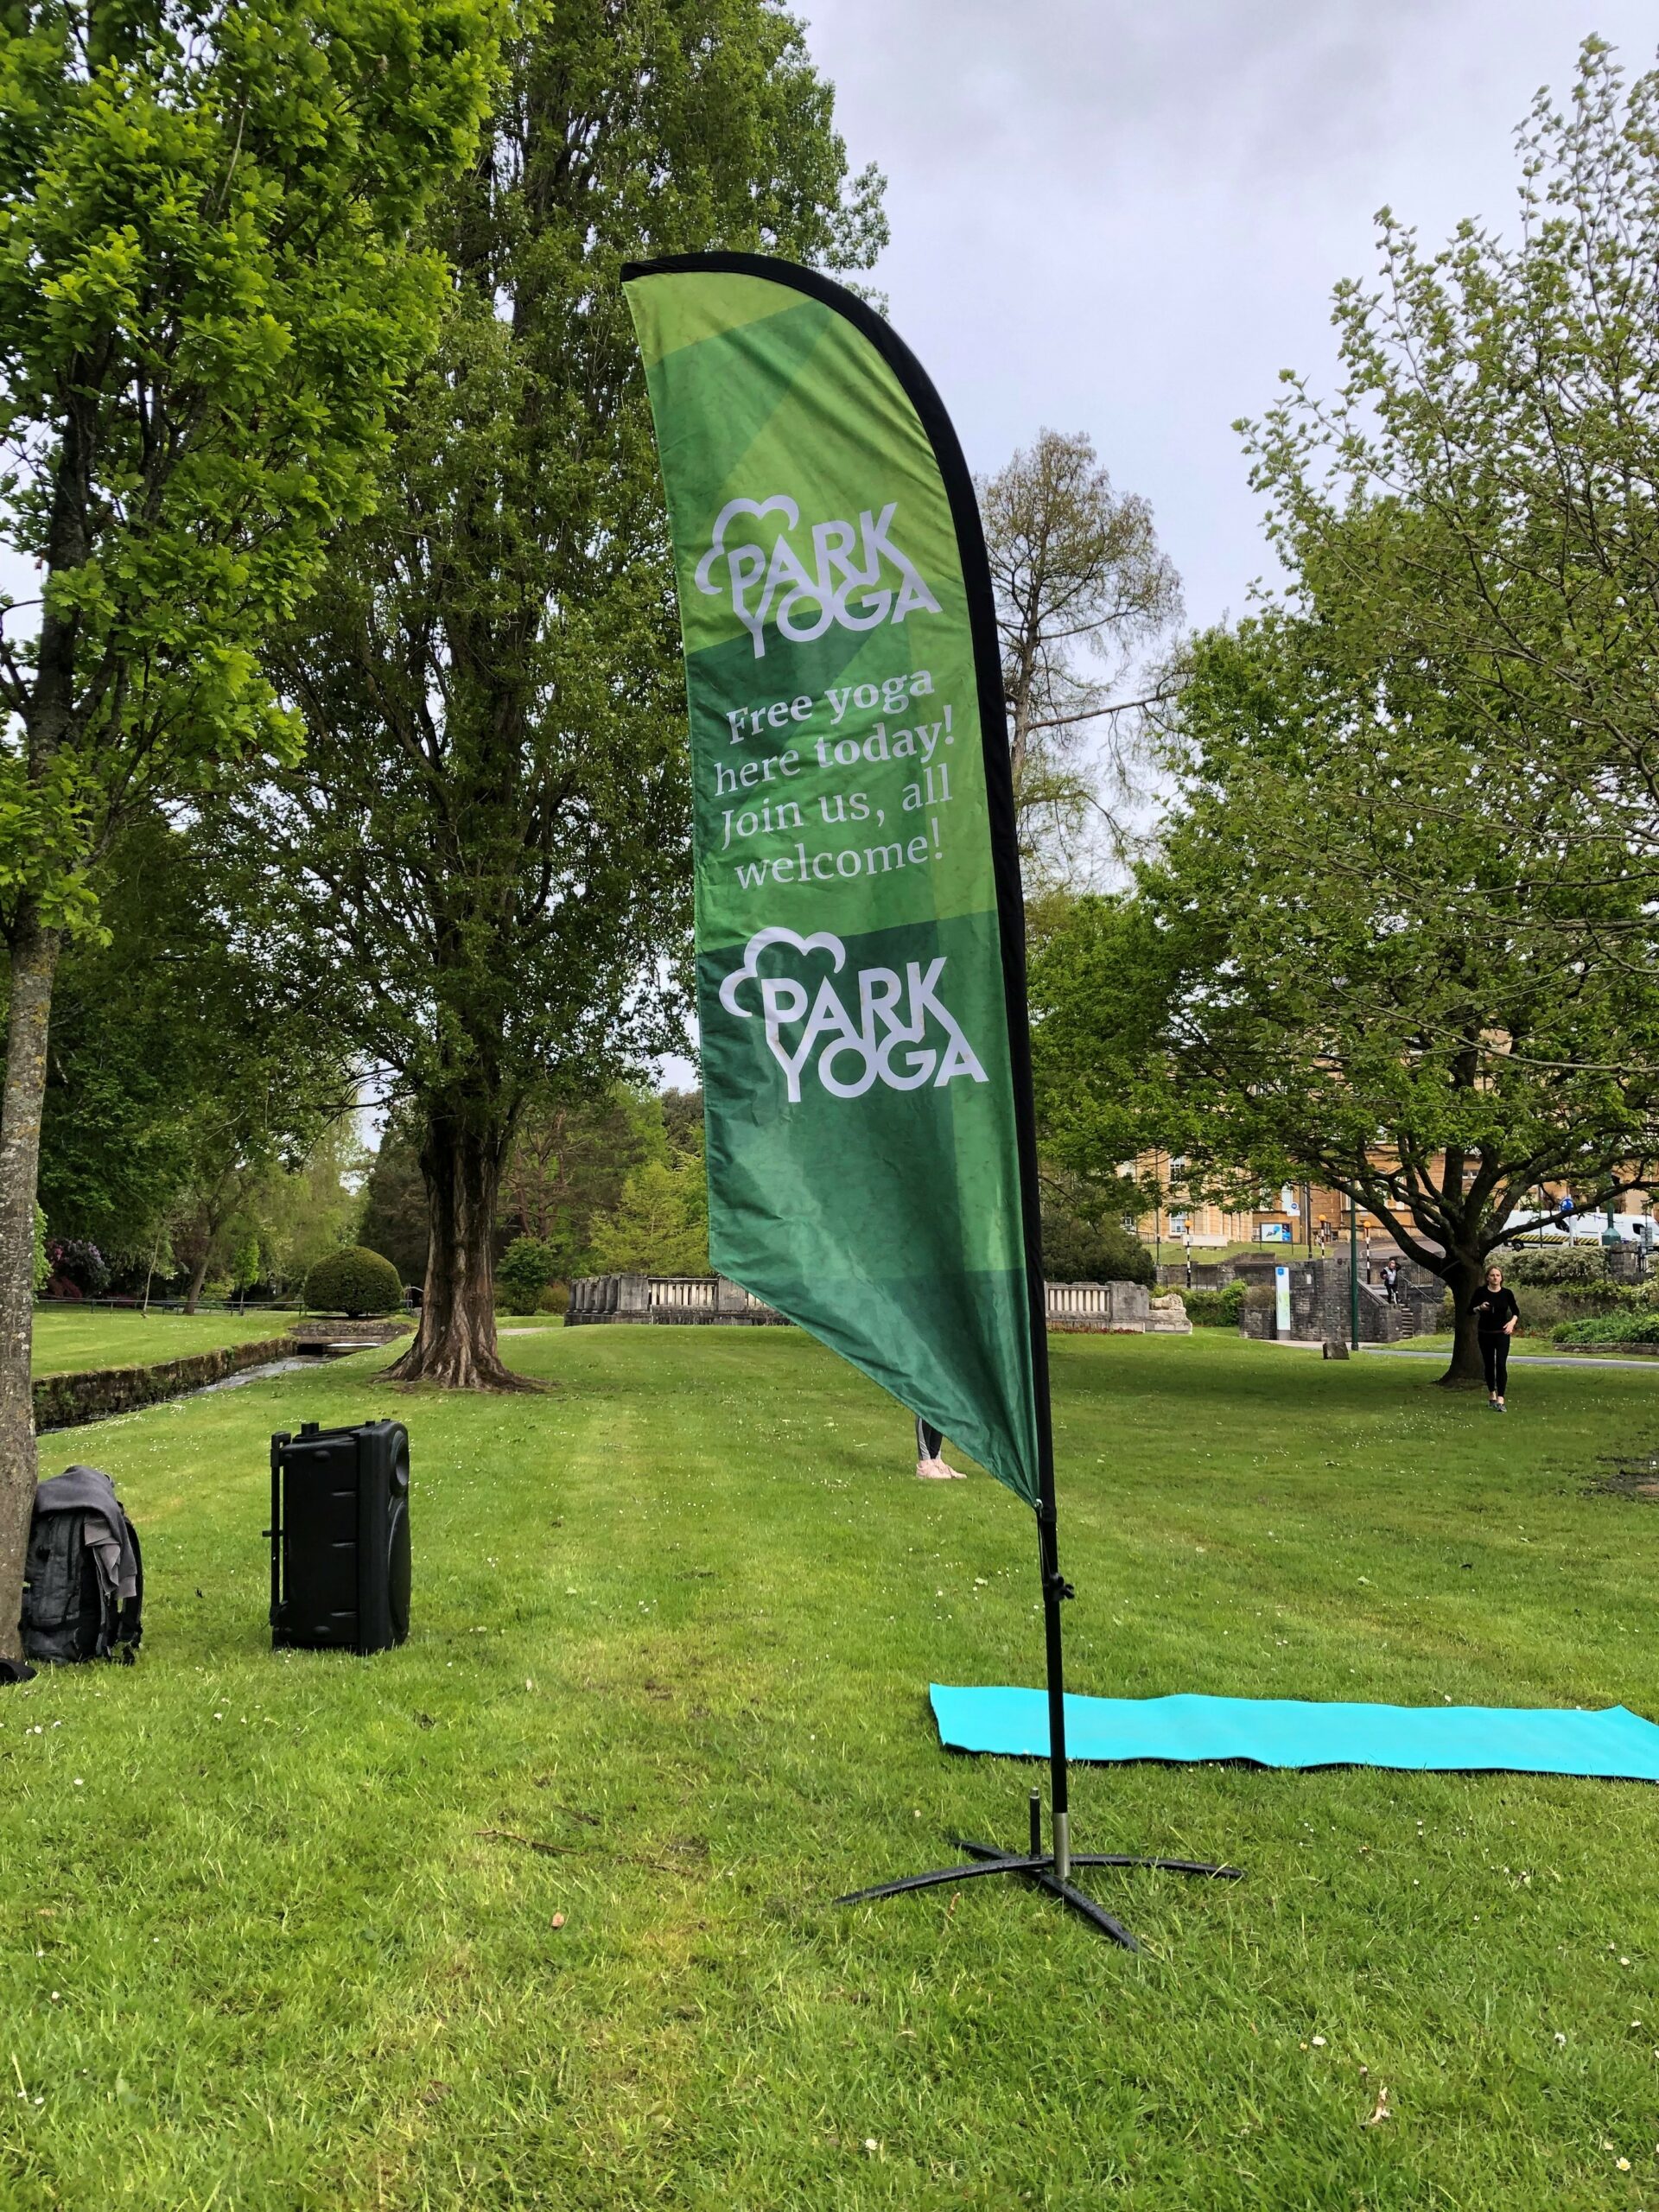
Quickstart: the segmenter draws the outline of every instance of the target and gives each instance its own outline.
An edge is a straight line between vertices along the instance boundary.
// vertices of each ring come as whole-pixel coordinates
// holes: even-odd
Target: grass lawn
[[[1659,2208],[1659,1917],[1651,1789],[1582,1781],[1139,1766],[1074,1776],[1076,1845],[1230,1857],[1249,1874],[1235,1886],[1103,1874],[1093,1885],[1149,1946],[1129,1958],[1032,1892],[994,1882],[838,1910],[837,1891],[944,1860],[953,1831],[1018,1840],[1033,1766],[942,1753],[923,1703],[928,1681],[1037,1681],[1039,1655],[1030,1516],[992,1481],[916,1485],[906,1416],[795,1332],[592,1329],[508,1339],[513,1359],[558,1387],[544,1396],[450,1401],[377,1382],[380,1352],[50,1440],[113,1471],[147,1546],[149,1635],[136,1670],[73,1669],[0,1694],[1,2207],[19,2212],[473,2212],[509,2205],[585,2212],[863,2212],[864,2208],[1406,2212]],[[1659,1448],[1659,1374],[1521,1370],[1507,1421],[1404,1360],[1325,1363],[1205,1332],[1190,1339],[1061,1338],[1053,1342],[1074,1688],[1659,1708],[1653,1605],[1659,1511],[1590,1488],[1605,1455]],[[414,1440],[416,1631],[403,1650],[364,1662],[268,1650],[264,1548],[268,1431],[390,1411]]]
[[[33,1372],[42,1375],[157,1363],[246,1341],[280,1335],[293,1324],[295,1314],[213,1313],[190,1316],[166,1313],[144,1314],[137,1310],[71,1306],[35,1312]]]

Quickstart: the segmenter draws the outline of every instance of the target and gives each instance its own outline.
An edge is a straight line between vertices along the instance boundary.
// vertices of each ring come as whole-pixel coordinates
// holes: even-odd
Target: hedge
[[[1659,1345],[1659,1310],[1642,1313],[1611,1313],[1561,1323],[1552,1332],[1554,1341],[1567,1346]]]
[[[1194,1288],[1182,1293],[1188,1318],[1196,1327],[1237,1328],[1245,1302],[1245,1285],[1236,1280],[1220,1289]]]

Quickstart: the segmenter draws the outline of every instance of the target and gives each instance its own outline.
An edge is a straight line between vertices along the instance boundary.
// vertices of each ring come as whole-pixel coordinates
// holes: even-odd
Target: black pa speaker
[[[280,1433],[271,1440],[271,1623],[273,1648],[344,1649],[364,1655],[402,1643],[409,1631],[411,1566],[409,1511],[410,1463],[408,1433],[400,1422],[385,1420],[334,1430],[304,1423],[297,1437]]]

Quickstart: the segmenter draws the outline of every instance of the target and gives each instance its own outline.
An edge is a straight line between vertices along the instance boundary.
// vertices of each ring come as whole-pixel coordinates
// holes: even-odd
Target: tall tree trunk
[[[213,1241],[213,1234],[209,1234],[204,1243],[200,1256],[193,1270],[183,1309],[187,1315],[194,1316],[210,1262]]]
[[[44,928],[32,912],[24,911],[12,933],[9,1018],[3,1096],[0,1099],[0,1656],[21,1656],[19,1630],[27,1541],[37,1474],[31,1379],[35,1212],[52,989],[60,942],[60,932]]]
[[[1446,1251],[1443,1275],[1454,1300],[1454,1341],[1449,1367],[1438,1380],[1441,1386],[1458,1389],[1484,1388],[1484,1376],[1471,1304],[1484,1280],[1484,1255]]]
[[[498,1352],[493,1289],[493,1242],[499,1183],[511,1134],[491,1098],[450,1096],[430,1105],[420,1154],[429,1215],[429,1253],[419,1326],[411,1349],[387,1371],[394,1380],[433,1382],[456,1389],[531,1389],[537,1386],[505,1368]]]

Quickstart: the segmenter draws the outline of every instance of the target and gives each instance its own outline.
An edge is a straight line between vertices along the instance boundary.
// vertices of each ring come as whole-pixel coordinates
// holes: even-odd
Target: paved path
[[[1659,1375],[1659,1358],[1596,1355],[1544,1355],[1511,1352],[1509,1365],[1538,1365],[1556,1368],[1603,1368],[1642,1369]],[[1392,1356],[1445,1362],[1450,1356],[1450,1346],[1433,1348],[1366,1344],[1359,1348],[1367,1356]],[[1323,1347],[1319,1339],[1268,1339],[1255,1340],[1277,1348],[1319,1352]]]
[[[1508,1365],[1538,1365],[1557,1368],[1605,1368],[1643,1369],[1651,1372],[1659,1372],[1659,1362],[1650,1358],[1604,1356],[1554,1356],[1511,1352]],[[1360,1348],[1364,1353],[1444,1361],[1449,1357],[1449,1351],[1418,1349],[1407,1346],[1364,1344]]]

